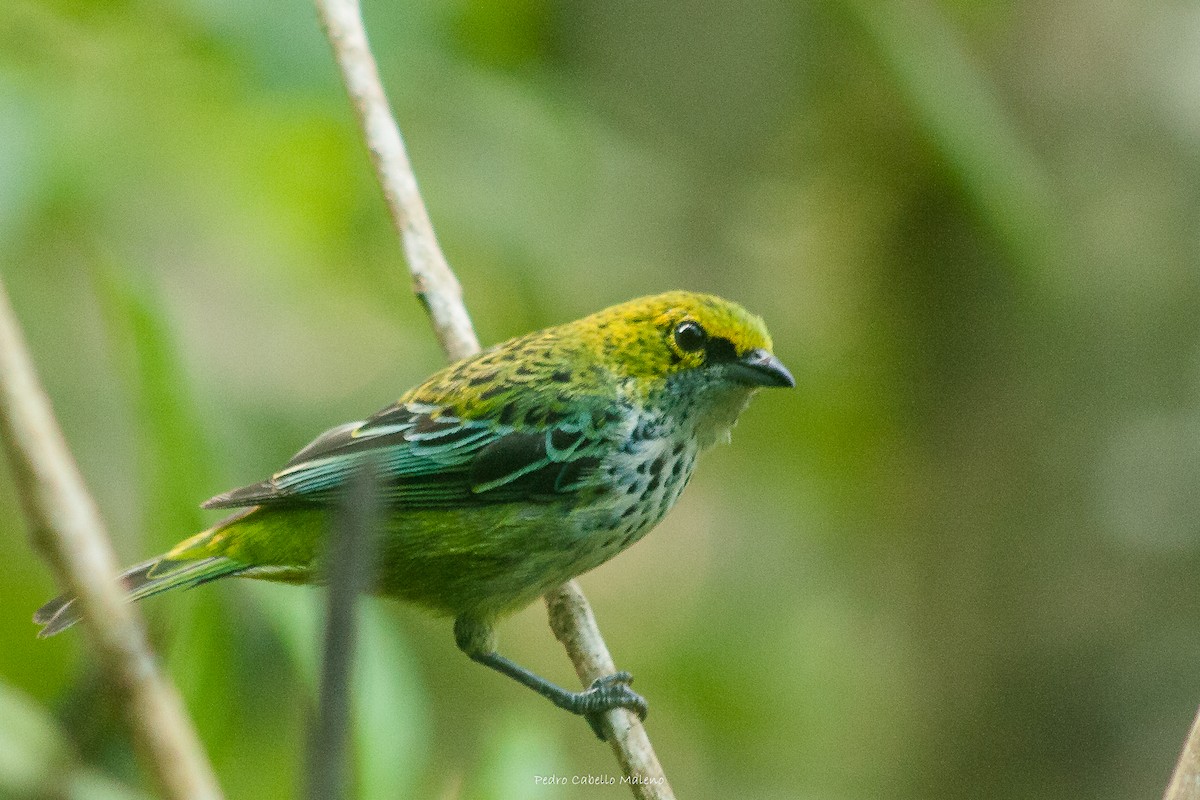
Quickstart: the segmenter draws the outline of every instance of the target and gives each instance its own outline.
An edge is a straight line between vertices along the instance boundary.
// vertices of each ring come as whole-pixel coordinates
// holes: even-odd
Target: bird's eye
[[[703,328],[696,322],[691,320],[685,320],[676,326],[674,332],[675,342],[683,352],[692,352],[700,350],[706,345],[707,335]]]

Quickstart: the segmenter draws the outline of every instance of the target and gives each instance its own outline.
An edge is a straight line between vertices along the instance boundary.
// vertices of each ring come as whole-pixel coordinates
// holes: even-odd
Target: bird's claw
[[[603,741],[607,739],[602,723],[604,713],[615,708],[624,708],[636,714],[642,721],[646,718],[648,711],[647,701],[628,686],[634,680],[630,672],[620,671],[599,678],[592,682],[588,689],[579,693],[579,713],[583,715],[598,738]]]

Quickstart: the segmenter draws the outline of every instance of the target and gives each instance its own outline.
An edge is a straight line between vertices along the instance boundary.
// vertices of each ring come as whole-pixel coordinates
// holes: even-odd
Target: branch
[[[1176,766],[1170,783],[1164,795],[1164,800],[1198,800],[1200,796],[1200,712],[1198,712],[1191,728]]]
[[[117,690],[129,718],[134,739],[163,793],[173,800],[216,800],[222,796],[214,775],[176,689],[162,674],[147,644],[144,628],[132,605],[126,601],[118,577],[118,565],[103,524],[55,420],[48,399],[40,385],[6,293],[0,283],[0,431],[31,532],[32,544],[53,567],[58,585],[81,605],[83,620],[102,667]]]
[[[577,583],[571,581],[545,595],[550,625],[556,637],[562,643],[574,665],[578,676],[584,685],[590,685],[595,679],[617,672],[616,667],[603,639],[590,606]],[[623,708],[607,711],[604,718],[606,735],[636,798],[640,800],[674,800],[674,794],[657,759],[644,727],[636,714]]]
[[[415,291],[428,312],[439,341],[448,358],[454,361],[479,351],[479,344],[463,302],[461,287],[439,248],[398,128],[390,110],[367,39],[358,0],[314,0],[349,95],[355,107],[393,222],[401,237]],[[546,596],[552,626],[586,685],[594,678],[616,671],[584,595],[573,581]],[[673,798],[672,794],[648,740],[644,727],[635,715],[619,710],[606,714],[612,746],[637,798]]]
[[[307,793],[308,800],[335,800],[346,796],[345,758],[348,724],[350,717],[350,682],[358,636],[356,606],[359,595],[369,588],[374,550],[373,536],[376,529],[379,501],[373,465],[369,463],[351,475],[340,501],[326,555],[328,593],[324,645],[316,721],[312,731],[309,746],[309,771]]]
[[[428,312],[437,337],[449,360],[455,361],[473,354],[480,349],[471,321],[462,300],[462,291],[438,244],[399,131],[388,104],[373,56],[370,51],[359,5],[356,0],[315,0],[324,30],[330,41],[348,93],[354,105],[393,222],[401,238],[415,293]]]

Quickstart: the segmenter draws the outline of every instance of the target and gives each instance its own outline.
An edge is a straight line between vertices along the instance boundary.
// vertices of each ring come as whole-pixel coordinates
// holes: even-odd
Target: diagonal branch
[[[583,684],[588,686],[596,679],[616,672],[616,666],[604,642],[589,604],[576,582],[571,581],[546,595],[545,599],[551,628],[568,653]],[[641,722],[636,714],[623,707],[606,712],[604,722],[606,735],[637,800],[673,800],[674,795]]]
[[[479,351],[479,344],[463,302],[461,288],[439,248],[399,131],[389,107],[368,42],[358,0],[314,0],[356,112],[391,215],[401,237],[416,294],[427,310],[439,341],[448,357],[455,360]],[[545,596],[552,626],[586,685],[594,678],[615,671],[611,657],[595,623],[590,607],[574,580]],[[636,797],[669,800],[673,795],[638,717],[619,709],[605,715],[613,748]]]
[[[356,0],[315,0],[324,30],[330,41],[348,93],[354,105],[393,222],[400,236],[413,282],[414,291],[428,312],[439,342],[450,360],[457,360],[473,354],[480,349],[470,318],[463,303],[461,286],[448,264],[438,244],[399,130],[390,110],[367,39],[359,5]]]
[[[143,625],[133,606],[125,600],[118,578],[117,561],[97,509],[84,484],[38,379],[5,291],[0,284],[0,432],[30,526],[33,544],[50,564],[63,591],[78,598],[85,625],[101,665],[122,698],[136,742],[164,795],[173,800],[219,800],[221,793],[207,758],[176,690],[160,670],[148,646]]]
[[[1164,800],[1198,800],[1200,796],[1200,713],[1198,713],[1193,723],[1176,766],[1170,783],[1164,795]]]

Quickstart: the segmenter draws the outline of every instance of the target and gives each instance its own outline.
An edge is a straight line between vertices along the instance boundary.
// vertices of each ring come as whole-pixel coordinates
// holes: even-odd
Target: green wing
[[[517,427],[492,420],[467,420],[453,415],[447,408],[409,401],[389,407],[365,421],[349,423],[331,429],[306,446],[270,479],[216,496],[203,504],[205,508],[230,508],[257,505],[289,505],[328,504],[334,501],[348,477],[369,462],[376,471],[386,500],[395,506],[430,509],[518,501],[548,502],[599,485],[598,467],[607,445],[590,413],[574,418],[557,414],[543,414],[543,424]]]

